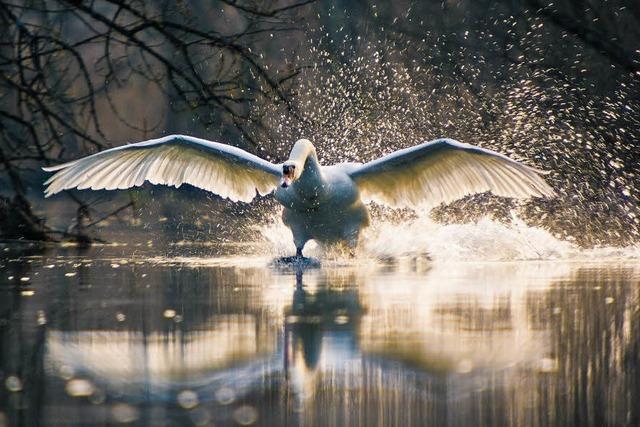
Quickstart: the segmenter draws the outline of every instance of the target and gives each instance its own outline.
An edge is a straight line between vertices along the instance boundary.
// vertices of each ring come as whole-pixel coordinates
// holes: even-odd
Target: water
[[[163,254],[139,247],[99,247],[83,253],[73,248],[53,248],[43,253],[25,251],[25,247],[5,246],[0,271],[0,426],[61,425],[393,425],[637,425],[640,421],[640,310],[640,269],[636,260],[611,257],[607,262],[582,259],[495,261],[430,260],[422,256],[345,259],[324,259],[322,268],[297,271],[269,267],[270,255],[245,255],[256,251],[249,244],[194,248],[178,246]]]

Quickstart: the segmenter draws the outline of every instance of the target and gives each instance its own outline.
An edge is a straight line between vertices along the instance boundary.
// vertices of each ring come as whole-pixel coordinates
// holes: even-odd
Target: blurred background
[[[0,2],[0,238],[43,241],[148,241],[151,232],[157,244],[185,240],[237,240],[259,237],[250,224],[273,221],[278,211],[269,197],[250,205],[229,202],[195,188],[150,187],[116,192],[72,191],[44,200],[42,168],[118,145],[179,132],[234,145],[274,161],[283,161],[294,141],[305,136],[316,144],[321,162],[362,161],[436,137],[447,137],[494,149],[547,171],[559,198],[518,204],[483,193],[434,210],[430,215],[439,222],[475,221],[486,216],[508,222],[515,214],[530,225],[546,227],[555,236],[584,246],[633,244],[639,236],[640,96],[640,3],[632,0],[549,0],[347,1],[286,0],[282,1],[11,1]],[[411,213],[392,212],[402,218]],[[380,207],[376,214],[390,215]]]

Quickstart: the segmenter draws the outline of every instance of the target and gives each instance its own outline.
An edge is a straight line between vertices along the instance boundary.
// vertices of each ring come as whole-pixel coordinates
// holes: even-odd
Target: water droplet
[[[236,409],[233,413],[233,419],[239,424],[245,426],[254,424],[258,418],[258,411],[254,407],[247,405],[243,405]]]
[[[74,377],[75,373],[75,372],[74,368],[68,365],[61,365],[59,369],[59,373],[60,377],[66,380],[69,380]]]
[[[335,317],[334,322],[339,325],[343,325],[348,323],[349,321],[349,317],[345,315],[340,315]]]
[[[177,394],[177,401],[180,406],[185,409],[192,409],[196,407],[199,403],[198,395],[194,391],[190,390],[184,390]]]
[[[111,411],[111,415],[114,421],[118,423],[131,423],[135,421],[139,418],[139,412],[137,408],[129,404],[125,403],[117,403],[112,406]]]
[[[176,315],[176,311],[172,309],[166,309],[163,314],[165,318],[174,318]]]
[[[103,404],[105,402],[106,398],[105,394],[102,390],[95,388],[91,396],[89,396],[89,400],[92,404],[97,405]]]
[[[119,312],[116,314],[116,318],[118,322],[124,322],[126,319],[126,315],[123,313]]]
[[[226,387],[222,387],[215,392],[215,398],[217,402],[223,405],[226,405],[232,403],[235,399],[235,393],[232,388]]]
[[[94,389],[93,384],[89,381],[85,379],[72,379],[67,382],[65,389],[67,393],[71,396],[76,397],[87,397],[93,395]]]
[[[71,277],[76,276],[77,273],[75,272],[67,272],[69,273],[65,273],[65,277]]]
[[[37,324],[41,326],[46,324],[47,322],[46,315],[44,311],[42,310],[38,310],[37,315]]]
[[[23,386],[22,382],[20,378],[14,375],[11,375],[7,377],[5,381],[5,385],[8,391],[13,392],[18,392],[22,390]]]

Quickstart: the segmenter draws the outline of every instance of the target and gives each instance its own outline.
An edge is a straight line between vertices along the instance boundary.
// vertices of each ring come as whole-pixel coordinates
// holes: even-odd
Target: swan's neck
[[[296,181],[294,186],[297,192],[305,196],[313,197],[317,197],[322,188],[323,180],[320,164],[318,162],[315,148],[310,141],[303,139],[296,142],[290,154],[288,162],[294,163],[301,174]]]
[[[299,167],[303,168],[308,158],[313,158],[317,160],[315,148],[310,141],[305,139],[301,139],[296,142],[290,153],[288,161],[294,163]]]

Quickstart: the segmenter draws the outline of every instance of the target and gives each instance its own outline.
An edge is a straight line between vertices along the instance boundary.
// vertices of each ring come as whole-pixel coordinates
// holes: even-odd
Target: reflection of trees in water
[[[11,251],[0,258],[1,271],[0,290],[0,411],[6,418],[7,425],[35,425],[42,417],[45,405],[45,388],[43,387],[45,378],[44,357],[46,329],[36,323],[38,309],[46,310],[46,305],[41,302],[34,306],[31,299],[23,297],[22,292],[26,290],[33,291],[34,272],[30,263],[19,261],[13,257],[21,255],[29,256],[31,251]],[[15,376],[18,380],[20,392],[11,392],[8,382],[10,376]],[[22,277],[28,277],[30,282],[21,282]],[[9,281],[9,276],[14,279]]]
[[[551,289],[540,296],[539,302],[544,309],[545,326],[550,329],[554,356],[558,358],[558,377],[548,379],[552,386],[539,393],[545,404],[551,407],[559,424],[590,425],[637,425],[640,421],[640,413],[636,402],[640,392],[640,313],[638,309],[640,301],[640,291],[637,270],[624,268],[600,269],[582,268],[574,274],[571,281],[557,283]],[[554,316],[549,307],[559,308]]]
[[[358,369],[344,370],[331,365],[318,373],[312,400],[306,401],[305,418],[310,421],[320,418],[327,421],[372,424],[382,421],[407,425],[416,422],[486,425],[507,424],[530,425],[604,425],[635,424],[638,416],[634,401],[640,392],[637,372],[639,360],[637,330],[639,297],[637,276],[632,269],[578,269],[567,279],[540,290],[533,289],[512,297],[496,298],[493,303],[480,303],[472,296],[462,294],[424,305],[435,316],[424,324],[415,311],[398,312],[402,304],[388,308],[392,322],[404,320],[405,325],[380,334],[385,342],[368,355],[369,339],[365,337],[360,350],[365,349]],[[478,339],[490,341],[510,331],[520,335],[531,329],[539,352],[536,359],[516,360],[467,372],[459,372],[455,363],[456,351],[449,348],[449,364],[436,364],[430,352],[437,352],[438,342],[425,349],[415,335],[430,332],[416,330],[420,325],[449,331],[451,340],[456,341],[456,335],[473,333]],[[365,308],[365,317],[372,315],[374,325],[383,327],[384,314],[374,304]],[[360,336],[369,323],[365,321],[359,328]],[[504,347],[500,350],[517,352],[521,349]],[[464,346],[470,345],[463,340],[459,349],[464,354]],[[359,387],[348,388],[357,382]],[[415,332],[403,335],[408,330]]]

